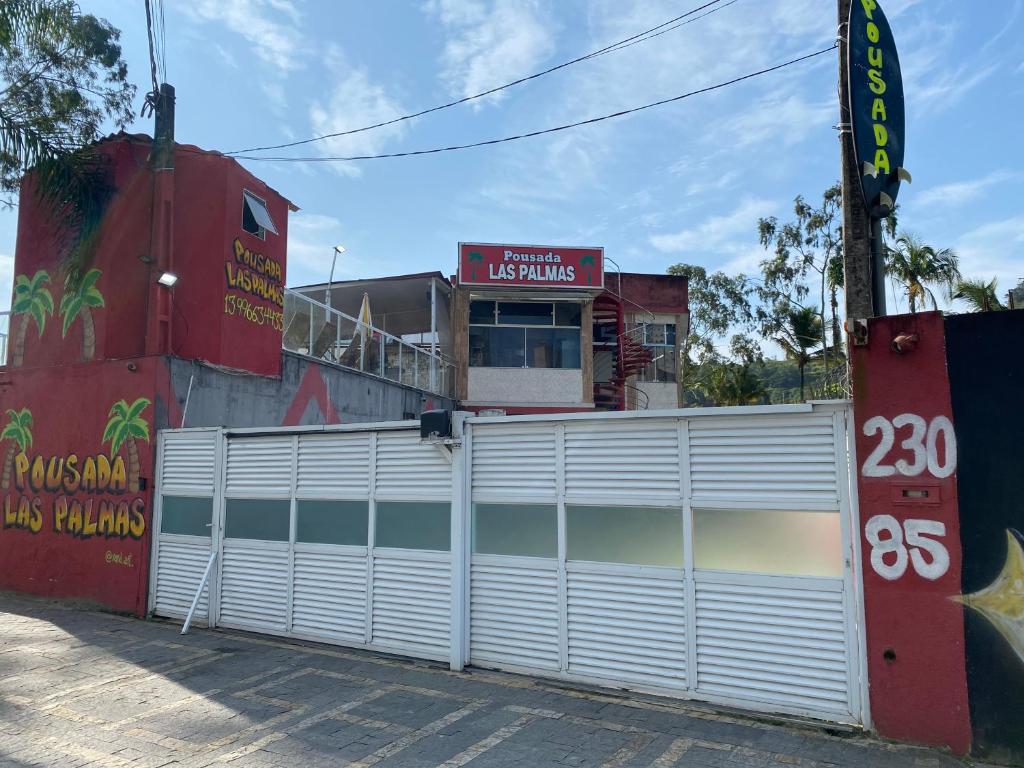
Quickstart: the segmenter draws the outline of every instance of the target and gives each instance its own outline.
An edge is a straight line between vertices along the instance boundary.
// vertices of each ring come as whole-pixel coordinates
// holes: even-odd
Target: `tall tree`
[[[764,383],[753,370],[751,365],[726,361],[709,364],[709,369],[703,379],[703,391],[708,401],[718,406],[743,406],[765,404],[768,400],[768,392]]]
[[[759,236],[762,247],[774,249],[772,256],[762,262],[764,285],[762,292],[763,306],[771,306],[788,297],[798,301],[810,292],[804,281],[812,277],[817,291],[820,322],[820,342],[822,358],[827,372],[829,364],[828,326],[826,322],[826,292],[830,270],[836,259],[842,259],[842,208],[841,185],[837,183],[824,191],[820,205],[816,206],[809,203],[800,195],[794,199],[794,221],[781,225],[776,217],[761,218],[758,223]],[[781,332],[784,324],[788,322],[788,315],[776,316],[766,329],[766,333]],[[833,301],[833,325],[838,321],[838,302]]]
[[[0,485],[4,489],[10,488],[14,458],[17,452],[23,453],[31,447],[33,440],[31,428],[33,423],[33,418],[29,408],[24,408],[19,411],[12,409],[7,409],[8,422],[0,435],[0,439],[11,440],[5,457]]]
[[[695,366],[717,359],[716,343],[732,331],[752,329],[755,317],[753,302],[754,286],[745,275],[730,276],[720,271],[709,274],[702,266],[685,264],[677,264],[668,268],[668,274],[687,276],[690,311],[690,331],[681,343],[680,376],[685,396],[687,388],[692,389],[696,383],[694,379]],[[748,346],[757,346],[752,340],[747,339]]]
[[[108,170],[101,155],[88,146],[100,137],[103,126],[119,129],[131,122],[135,86],[127,82],[127,70],[119,43],[120,32],[106,21],[82,12],[73,0],[3,0],[0,4],[0,194],[7,193],[6,204],[11,204],[19,190],[22,175],[33,169],[33,189],[51,211],[51,220],[62,227],[62,257],[73,284],[83,276],[95,242],[92,237],[111,193]]]
[[[792,308],[787,312],[784,325],[779,329],[779,334],[776,340],[785,353],[787,358],[796,363],[800,377],[800,399],[802,403],[805,398],[805,367],[815,356],[815,348],[821,345],[822,321],[814,307],[805,308]]]
[[[931,287],[943,288],[950,295],[960,278],[957,254],[952,249],[946,248],[937,250],[913,235],[905,232],[897,237],[895,247],[887,248],[886,263],[888,272],[900,282],[908,300],[910,313],[916,312],[919,304],[923,307],[930,298],[933,308],[938,309],[937,301]]]
[[[970,308],[970,312],[984,312],[1005,310],[1006,308],[999,300],[997,290],[997,280],[994,278],[987,283],[981,279],[961,279],[955,286],[952,298],[966,303]]]

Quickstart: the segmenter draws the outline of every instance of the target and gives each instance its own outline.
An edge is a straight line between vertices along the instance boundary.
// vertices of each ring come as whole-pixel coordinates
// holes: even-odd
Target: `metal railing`
[[[360,323],[357,319],[290,289],[286,289],[283,324],[283,349],[319,359],[445,397],[454,397],[455,364],[440,355],[433,354],[373,326]]]
[[[0,314],[0,366],[6,365],[8,341],[11,315],[11,311],[2,311]]]

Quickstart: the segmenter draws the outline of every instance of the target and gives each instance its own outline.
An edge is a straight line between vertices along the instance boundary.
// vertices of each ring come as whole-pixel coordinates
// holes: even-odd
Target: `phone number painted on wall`
[[[225,295],[224,314],[232,316],[239,316],[258,326],[271,326],[278,331],[283,331],[283,312],[272,309],[262,305],[256,305],[244,297],[229,293]]]

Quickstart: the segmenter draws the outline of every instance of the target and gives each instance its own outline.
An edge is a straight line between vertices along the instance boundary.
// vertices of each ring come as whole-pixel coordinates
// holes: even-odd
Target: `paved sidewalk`
[[[717,714],[710,709],[670,701],[570,690],[529,678],[478,671],[456,674],[439,667],[327,646],[295,644],[247,634],[198,630],[181,638],[177,626],[79,610],[56,603],[0,594],[0,766],[88,766],[99,768],[238,766],[316,768],[323,766],[496,767],[586,766],[671,768],[866,766],[872,768],[945,768],[964,764],[943,753],[884,744],[863,737],[830,735],[814,728],[788,727]]]

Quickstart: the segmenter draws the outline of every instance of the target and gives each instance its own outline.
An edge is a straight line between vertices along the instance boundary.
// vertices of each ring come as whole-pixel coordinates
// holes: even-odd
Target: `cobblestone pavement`
[[[0,765],[105,768],[235,766],[318,768],[322,766],[496,767],[585,766],[671,768],[867,766],[874,768],[963,766],[961,762],[943,753],[885,744],[856,735],[831,735],[818,729],[750,720],[679,702],[565,688],[530,678],[479,671],[453,673],[441,667],[328,646],[295,644],[243,633],[197,630],[182,638],[177,626],[76,609],[58,603],[0,594]]]

